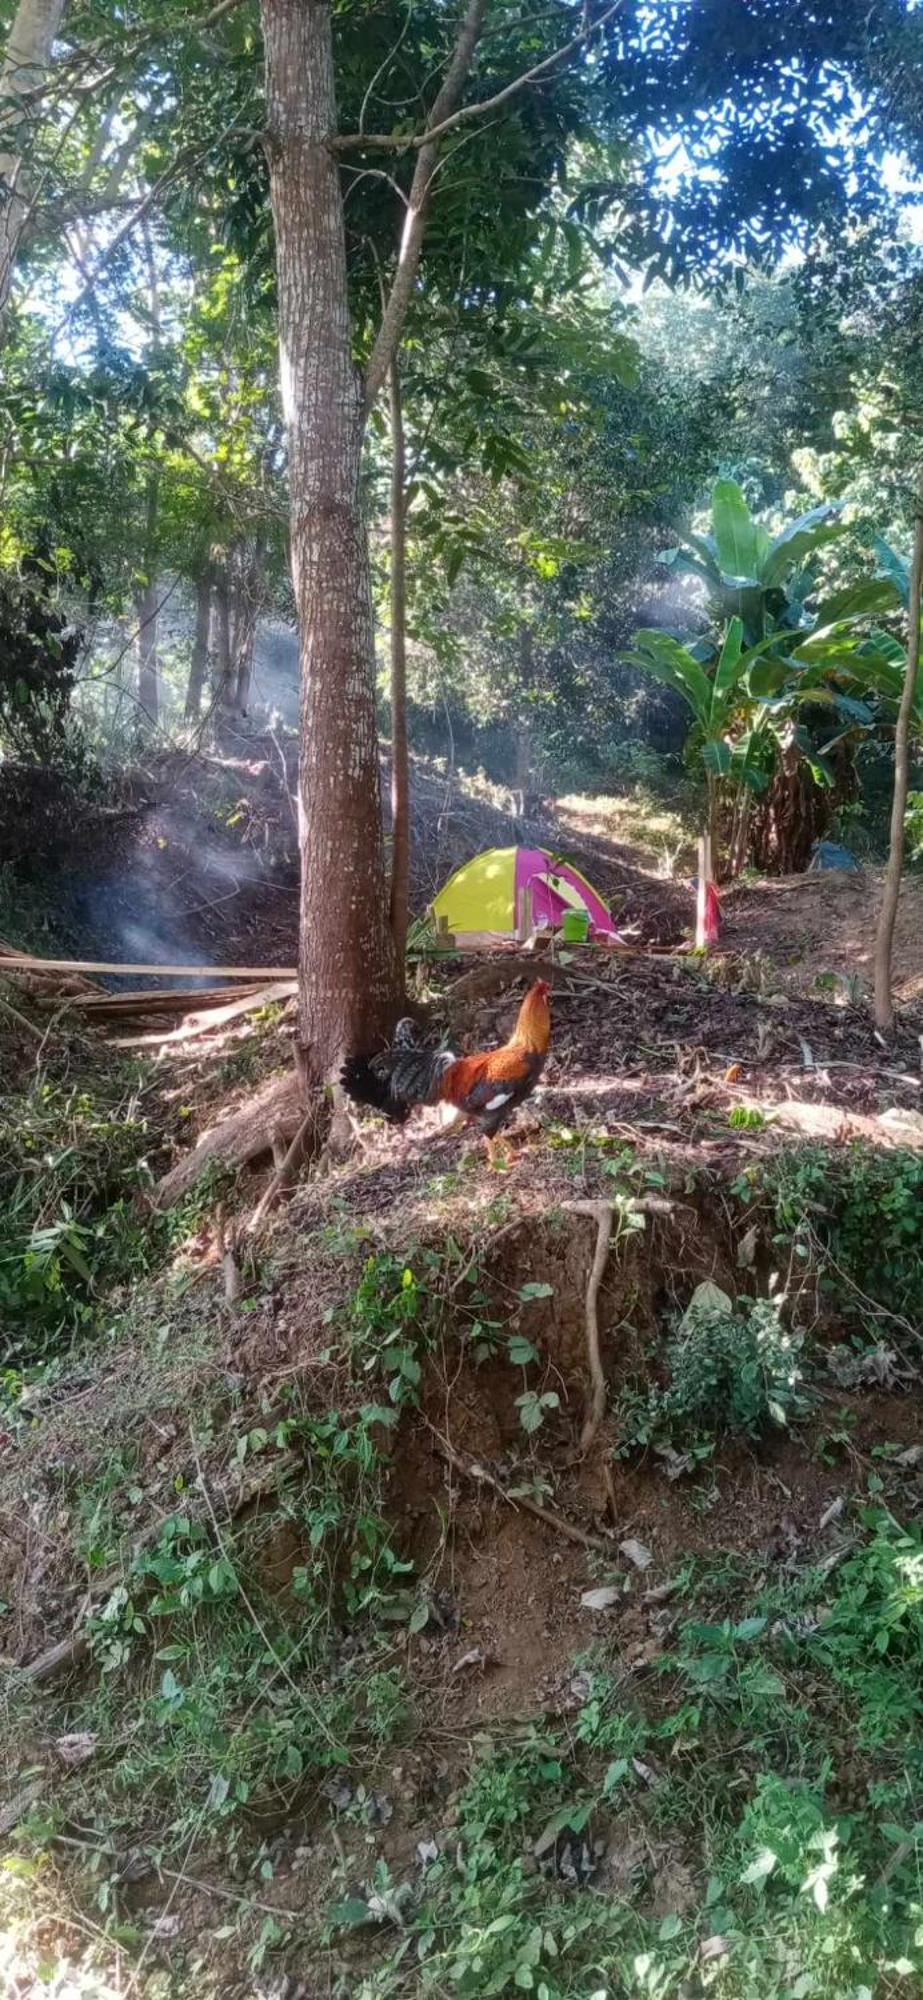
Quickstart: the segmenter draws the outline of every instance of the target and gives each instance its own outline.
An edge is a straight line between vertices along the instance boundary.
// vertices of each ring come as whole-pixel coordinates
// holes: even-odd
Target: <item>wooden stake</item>
[[[533,927],[532,902],[532,892],[531,887],[527,885],[519,893],[517,899],[517,937],[520,942],[525,942],[531,935]]]
[[[695,942],[696,949],[703,950],[707,947],[706,927],[707,915],[707,891],[711,876],[711,839],[707,833],[699,837],[697,844],[697,866],[698,870],[697,885]]]

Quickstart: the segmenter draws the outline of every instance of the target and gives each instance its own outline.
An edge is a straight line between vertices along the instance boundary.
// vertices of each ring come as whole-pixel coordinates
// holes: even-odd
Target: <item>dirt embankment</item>
[[[736,952],[763,955],[785,984],[855,999],[867,998],[873,986],[872,955],[883,886],[883,869],[866,867],[856,871],[832,871],[748,884],[733,891],[726,900],[727,937]],[[895,939],[895,980],[898,997],[908,1003],[923,997],[923,875],[908,872],[903,881]]]

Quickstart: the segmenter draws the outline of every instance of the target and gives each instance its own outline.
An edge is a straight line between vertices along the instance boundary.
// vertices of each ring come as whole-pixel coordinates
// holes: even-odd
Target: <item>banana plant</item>
[[[752,515],[740,486],[731,479],[717,480],[711,495],[711,531],[704,534],[686,533],[678,546],[662,552],[657,560],[674,570],[696,574],[707,586],[710,610],[720,623],[735,614],[743,621],[745,642],[750,645],[766,636],[770,624],[800,626],[809,580],[805,566],[819,549],[845,531],[836,503],[825,503],[796,518],[775,536]]]
[[[729,780],[734,795],[732,866],[742,866],[750,811],[747,799],[769,788],[774,770],[794,752],[820,787],[831,787],[835,776],[827,754],[846,737],[871,728],[876,711],[864,694],[880,695],[898,669],[875,652],[874,660],[848,621],[866,617],[882,596],[868,591],[848,604],[844,592],[828,606],[823,627],[818,623],[809,634],[782,627],[745,646],[743,620],[736,615],[729,620],[719,648],[710,664],[672,636],[655,630],[639,630],[627,661],[673,689],[691,710],[693,725],[687,748],[701,759],[709,800],[709,831],[717,854],[720,787]],[[833,728],[829,741],[819,750],[799,717],[799,710],[829,706]],[[812,653],[810,642],[817,635],[818,644]]]
[[[909,564],[880,537],[875,538],[875,548],[885,572],[835,594],[817,607],[811,627],[797,635],[787,651],[795,668],[804,669],[839,695],[842,704],[850,693],[889,711],[899,706],[904,683],[906,658],[905,645],[888,630],[872,624],[859,636],[855,628],[858,621],[907,608],[909,601]],[[915,702],[915,727],[923,733],[923,686]],[[830,695],[820,691],[814,699],[827,700]]]
[[[733,774],[753,790],[763,789],[768,779],[765,757],[759,754],[761,743],[779,733],[797,706],[829,703],[850,727],[872,725],[873,709],[854,692],[833,683],[833,663],[826,654],[818,661],[798,657],[798,651],[784,646],[797,634],[775,632],[745,647],[743,619],[734,615],[728,624],[712,670],[688,648],[670,635],[647,628],[636,633],[633,648],[621,658],[675,690],[693,713],[696,744],[707,778],[720,780]],[[848,649],[845,637],[838,642],[837,669],[846,678]]]
[[[745,835],[749,795],[766,790],[779,763],[799,756],[820,787],[834,783],[828,756],[843,740],[872,728],[883,704],[891,710],[899,702],[904,678],[904,647],[874,620],[904,608],[909,598],[909,573],[902,559],[882,540],[875,541],[881,571],[812,603],[811,556],[844,530],[835,506],[825,504],[799,517],[774,536],[752,516],[738,484],[720,479],[713,488],[711,533],[690,535],[660,560],[699,576],[707,586],[709,608],[719,632],[684,644],[674,635],[647,629],[636,632],[632,651],[621,657],[675,690],[691,711],[694,723],[687,748],[701,759],[709,796],[709,824],[715,834],[719,786],[730,779],[736,797],[735,820]],[[829,708],[832,733],[819,749],[800,719],[800,710]],[[916,714],[923,731],[923,684]]]

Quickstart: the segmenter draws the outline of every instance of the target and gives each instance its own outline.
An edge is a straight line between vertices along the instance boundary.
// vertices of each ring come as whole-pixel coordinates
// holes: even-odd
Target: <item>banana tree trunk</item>
[[[732,881],[738,877],[746,864],[752,804],[752,794],[747,786],[740,785],[735,806],[729,865],[729,874]]]
[[[722,879],[722,864],[720,834],[721,812],[721,803],[719,782],[712,772],[707,773],[708,812],[707,819],[707,833],[713,881],[717,882]]]

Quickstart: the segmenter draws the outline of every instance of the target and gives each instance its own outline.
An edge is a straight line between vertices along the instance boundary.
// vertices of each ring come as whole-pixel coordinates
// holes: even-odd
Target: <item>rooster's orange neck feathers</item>
[[[530,989],[522,1002],[514,1031],[510,1038],[508,1046],[541,1055],[546,1054],[550,1043],[551,1022],[547,999],[548,984],[538,979]]]

